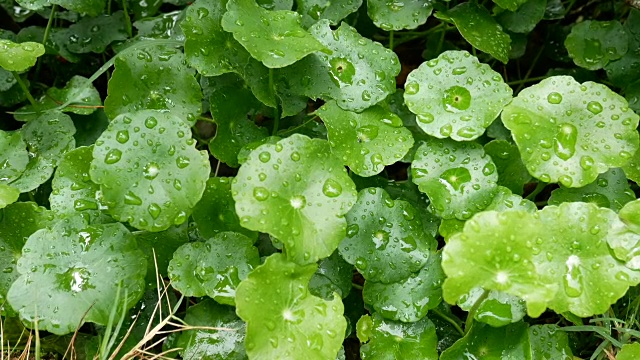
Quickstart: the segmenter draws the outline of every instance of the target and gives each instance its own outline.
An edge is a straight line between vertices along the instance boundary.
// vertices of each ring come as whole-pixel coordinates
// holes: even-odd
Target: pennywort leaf
[[[591,70],[597,70],[602,68],[608,64],[611,60],[617,60],[626,54],[628,50],[628,41],[627,34],[619,21],[595,21],[587,20],[573,26],[570,33],[565,40],[565,45],[571,57],[576,65]]]
[[[0,67],[1,67],[8,71],[17,72],[21,72],[26,70],[35,65],[37,58],[41,56],[45,53],[45,49],[43,45],[38,43],[32,42],[16,43],[10,40],[4,39],[0,39]]]
[[[433,9],[432,0],[419,0],[407,2],[403,2],[382,0],[367,0],[367,11],[369,16],[373,21],[375,25],[386,31],[409,29],[415,29],[420,25],[424,24],[431,13]]]
[[[297,10],[302,16],[302,25],[308,28],[310,26],[322,19],[328,19],[332,25],[337,25],[344,18],[359,9],[363,2],[362,0],[335,0],[331,1],[327,0],[296,0]]]
[[[426,317],[416,322],[410,323],[403,323],[382,318],[379,313],[375,313],[371,316],[365,314],[357,323],[357,333],[358,337],[363,344],[360,349],[360,355],[363,360],[372,359],[391,359],[405,356],[416,359],[435,360],[439,357],[436,348],[437,341],[435,325]]]

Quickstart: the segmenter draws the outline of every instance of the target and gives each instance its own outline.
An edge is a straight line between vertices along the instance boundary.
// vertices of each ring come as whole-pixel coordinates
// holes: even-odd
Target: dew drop
[[[329,178],[327,179],[326,179],[323,185],[322,190],[323,194],[328,197],[333,198],[337,197],[341,195],[343,190],[341,184],[334,180],[330,178]]]
[[[122,154],[122,152],[118,149],[113,149],[108,152],[105,156],[104,162],[107,164],[114,164],[121,160]]]

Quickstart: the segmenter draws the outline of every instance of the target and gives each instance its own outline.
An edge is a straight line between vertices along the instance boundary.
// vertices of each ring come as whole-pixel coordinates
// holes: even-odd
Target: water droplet
[[[147,129],[152,129],[156,126],[158,122],[156,118],[152,116],[150,116],[145,119],[145,127],[149,128]]]
[[[124,144],[129,140],[129,132],[126,130],[120,130],[122,131],[118,131],[116,135],[116,139],[119,143]]]
[[[258,156],[259,160],[264,163],[268,162],[270,160],[271,156],[269,152],[263,151],[265,152],[261,152]]]
[[[130,205],[140,205],[143,203],[142,202],[141,198],[137,196],[137,195],[130,191],[124,195],[124,203]]]
[[[146,179],[151,180],[155,179],[159,173],[159,168],[156,162],[150,162],[144,167],[143,172],[143,174]]]
[[[379,127],[375,125],[366,125],[359,127],[356,131],[357,141],[360,143],[364,142],[365,143],[373,140],[377,138],[379,131]]]
[[[108,152],[105,156],[104,162],[107,164],[114,164],[121,160],[122,152],[118,149],[113,149]]]
[[[158,204],[154,203],[151,203],[148,207],[147,209],[149,214],[150,214],[153,219],[157,219],[159,216],[161,212],[161,208]]]
[[[330,178],[329,178],[327,179],[326,179],[323,185],[322,190],[323,194],[328,197],[333,198],[337,197],[341,195],[343,190],[341,184],[334,180]]]
[[[596,115],[602,112],[603,111],[603,107],[602,106],[599,102],[595,101],[592,101],[587,104],[587,110]]]
[[[561,94],[557,92],[550,92],[547,97],[547,101],[551,104],[559,104],[562,102],[563,98]]]
[[[580,165],[583,170],[589,170],[593,167],[594,163],[594,161],[592,157],[588,156],[582,156],[580,160]]]
[[[409,95],[413,95],[418,93],[419,91],[419,84],[415,82],[405,83],[405,94]]]
[[[253,191],[254,198],[259,201],[264,201],[268,199],[270,195],[269,190],[263,187],[255,187]]]
[[[417,118],[419,122],[426,124],[430,124],[431,123],[435,120],[434,116],[430,113],[426,113],[422,114],[417,114]]]
[[[573,125],[569,123],[564,123],[558,127],[557,133],[554,139],[554,151],[558,157],[565,161],[570,159],[575,153],[576,148],[576,144],[578,136],[578,132],[577,128]]]
[[[189,158],[188,158],[184,156],[180,156],[176,158],[176,166],[181,169],[186,168],[188,165],[189,167],[190,162]]]

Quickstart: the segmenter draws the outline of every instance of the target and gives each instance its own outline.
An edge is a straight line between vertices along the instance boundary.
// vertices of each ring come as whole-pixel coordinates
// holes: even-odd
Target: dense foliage
[[[640,5],[637,1],[515,0],[295,0],[0,0],[0,308],[3,351],[11,356],[28,350],[38,358],[118,359],[139,358],[235,359],[636,359],[640,357],[638,310],[640,306],[640,143]]]

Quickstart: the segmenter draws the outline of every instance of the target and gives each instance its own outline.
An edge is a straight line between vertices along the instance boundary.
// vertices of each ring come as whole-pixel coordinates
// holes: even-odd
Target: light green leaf
[[[518,322],[525,316],[526,312],[524,301],[517,297],[509,294],[497,291],[490,291],[487,297],[481,301],[475,312],[474,320],[490,325],[493,327],[499,327]],[[485,291],[481,288],[474,288],[460,299],[458,306],[465,311],[470,311]]]
[[[292,359],[304,354],[305,359],[314,360],[323,360],[335,358],[341,346],[346,328],[346,321],[343,315],[343,303],[337,295],[330,302],[309,294],[307,286],[317,267],[315,264],[300,266],[286,260],[283,254],[274,254],[267,258],[264,264],[256,268],[238,287],[236,295],[237,313],[247,324],[245,346],[250,359]]]
[[[319,42],[300,25],[300,15],[294,12],[285,10],[269,11],[259,6],[252,0],[230,0],[227,4],[227,11],[223,16],[221,24],[224,30],[233,33],[234,38],[256,59],[260,61],[269,68],[280,68],[290,65],[311,53],[326,49],[323,45]]]
[[[442,300],[442,294],[441,285],[445,277],[440,264],[441,260],[441,253],[433,253],[420,271],[412,274],[408,278],[392,283],[387,284],[365,280],[362,296],[365,302],[370,305],[384,318],[406,322],[414,322],[424,318],[429,310],[437,307]]]
[[[235,305],[235,295],[237,286],[254,268],[260,264],[260,257],[257,249],[253,245],[253,240],[239,233],[227,232],[221,232],[204,242],[192,242],[181,246],[174,254],[168,268],[170,278],[172,282],[172,286],[186,296],[195,296],[199,297],[207,295],[222,304]]]
[[[502,120],[505,126],[512,131],[514,139],[522,155],[522,159],[530,174],[544,182],[558,182],[567,187],[582,187],[596,180],[598,174],[606,172],[609,168],[624,166],[638,149],[638,115],[629,110],[626,100],[603,85],[591,82],[579,83],[569,76],[553,76],[523,90],[502,112]]]
[[[21,251],[28,237],[36,231],[49,225],[53,219],[53,214],[43,207],[31,202],[20,202],[9,205],[3,209],[0,209],[0,265],[0,307],[0,311],[4,316],[8,313],[12,313],[12,309],[7,305],[5,297],[11,285],[20,275],[16,269],[16,265],[21,256]]]
[[[198,329],[181,331],[175,347],[183,349],[179,353],[183,359],[222,360],[246,360],[244,341],[245,333],[245,324],[236,316],[232,307],[220,305],[209,299],[206,299],[188,308],[184,321],[192,327],[202,327],[228,329],[234,330],[212,330]]]
[[[568,337],[567,332],[563,331],[556,325],[547,324],[549,325],[535,325],[529,327],[529,337],[533,359],[538,360],[570,360],[574,359]],[[619,356],[617,360],[622,360]]]
[[[436,215],[446,219],[457,218],[461,220],[465,220],[475,213],[487,207],[491,202],[498,190],[497,184],[498,176],[495,165],[490,157],[486,156],[482,146],[474,142],[459,143],[448,139],[439,139],[431,138],[418,148],[411,168],[412,180],[418,186],[420,190],[428,195]]]
[[[522,158],[517,146],[505,140],[494,140],[484,145],[485,152],[491,157],[497,168],[498,174],[498,184],[507,187],[515,194],[522,195],[524,185],[528,183],[532,178],[522,160]]]
[[[403,122],[397,115],[379,106],[373,106],[359,113],[341,109],[335,102],[331,100],[315,112],[323,121],[328,131],[328,138],[332,153],[342,160],[353,172],[361,176],[371,176],[380,173],[385,167],[402,159],[413,145],[413,138],[410,131],[403,127]]]
[[[110,15],[102,14],[96,17],[85,17],[76,23],[68,27],[65,34],[68,38],[68,42],[65,44],[68,50],[74,53],[103,53],[110,44],[117,41],[122,41],[128,39],[127,25],[127,21],[122,11],[117,11]]]
[[[369,16],[376,26],[386,31],[410,29],[414,29],[426,22],[433,9],[433,0],[418,0],[405,2],[382,0],[367,0],[367,11]]]
[[[620,87],[627,87],[633,83],[640,79],[640,9],[631,8],[628,16],[624,23],[623,27],[628,37],[628,52],[618,60],[610,61],[605,67],[608,78],[611,82]]]
[[[106,0],[48,0],[50,3],[59,5],[68,10],[74,11],[80,13],[85,13],[90,16],[95,17],[102,13],[104,9],[106,4]],[[20,0],[23,1],[34,1],[32,0]]]
[[[48,6],[51,0],[16,0],[16,3],[22,7],[29,10],[39,10],[43,8],[44,7]]]
[[[117,57],[114,71],[109,82],[108,95],[104,102],[106,115],[111,119],[121,114],[143,110],[165,110],[181,118],[187,123],[194,124],[201,111],[201,105],[202,95],[200,86],[194,76],[195,72],[186,65],[183,53],[178,50],[161,46],[154,46],[125,53]]]
[[[185,16],[185,12],[178,10],[161,14],[157,17],[140,19],[134,22],[133,25],[137,30],[137,36],[142,37],[160,39],[172,39],[184,42],[185,38],[183,31],[178,25],[184,21]]]
[[[383,319],[380,314],[375,313],[371,316],[365,315],[357,322],[358,333],[358,337],[363,344],[360,349],[360,355],[363,360],[392,359],[411,359],[434,360],[438,359],[436,329],[433,323],[426,317],[416,322],[410,323],[404,323]]]
[[[591,70],[597,70],[602,68],[608,64],[611,60],[615,60],[620,58],[626,54],[628,50],[628,38],[625,30],[619,21],[603,21],[587,20],[573,26],[564,43],[570,56],[576,65]]]
[[[504,11],[497,16],[497,21],[507,30],[514,33],[528,33],[532,31],[539,22],[543,19],[547,5],[547,0],[526,0],[516,11]]]
[[[98,109],[102,104],[101,98],[99,92],[92,84],[88,83],[88,79],[77,75],[72,77],[62,89],[54,87],[47,89],[46,94],[39,99],[36,107],[29,105],[20,108],[15,116],[18,121],[29,121],[36,118],[38,114],[33,112],[39,112],[53,110],[70,100],[74,100],[73,103],[59,110],[61,111],[73,113],[81,115],[89,115]],[[20,112],[31,112],[31,114],[20,114]]]
[[[102,196],[100,201],[108,207],[108,211],[116,220],[129,223],[136,228],[153,231],[162,231],[174,224],[179,225],[186,221],[192,209],[201,197],[210,173],[210,166],[206,152],[195,150],[195,142],[190,136],[191,130],[183,120],[168,112],[147,110],[134,113],[124,114],[113,119],[105,132],[100,136],[93,150],[93,159],[90,169],[91,180],[100,185]]]
[[[75,132],[75,128],[69,116],[58,112],[44,112],[35,119],[29,122],[20,130],[24,141],[27,145],[28,152],[35,155],[29,155],[29,161],[25,170],[20,177],[11,183],[12,186],[18,188],[22,193],[36,189],[41,184],[47,181],[53,173],[55,167],[64,153],[75,147],[75,141],[73,137]]]
[[[418,124],[427,134],[440,138],[450,137],[458,141],[466,141],[475,139],[484,133],[485,129],[493,122],[502,110],[512,100],[512,90],[503,80],[499,73],[495,72],[486,64],[480,63],[477,58],[465,51],[444,51],[437,59],[433,59],[422,64],[408,75],[405,90],[404,96],[407,107],[417,115]]]
[[[33,42],[16,43],[10,40],[4,39],[0,39],[0,67],[1,67],[8,71],[17,72],[21,72],[26,70],[35,65],[38,57],[42,56],[45,52],[44,46],[42,44]]]
[[[206,187],[201,199],[194,208],[192,216],[195,223],[201,236],[206,239],[210,238],[221,232],[231,231],[240,233],[254,240],[258,238],[258,234],[241,226],[239,218],[235,211],[235,202],[232,197],[231,184],[233,178],[217,177],[212,177],[207,180]]]
[[[134,238],[122,224],[89,225],[79,217],[62,220],[52,227],[40,230],[31,235],[22,249],[22,257],[18,260],[17,269],[21,275],[10,288],[7,297],[9,303],[20,315],[21,319],[32,327],[37,319],[39,329],[59,335],[71,333],[85,322],[91,322],[103,325],[107,324],[111,310],[114,305],[122,304],[125,292],[127,302],[123,304],[126,309],[132,307],[143,294],[146,259],[138,249]],[[120,299],[116,298],[120,286]],[[51,243],[57,244],[52,250]]]
[[[452,21],[458,29],[463,38],[469,42],[474,47],[493,56],[495,58],[506,64],[511,46],[511,40],[508,34],[505,33],[502,28],[494,19],[486,8],[475,2],[464,2],[447,11],[444,16]]]
[[[532,360],[532,355],[530,349],[530,343],[528,333],[528,326],[524,321],[510,325],[496,328],[482,323],[474,323],[469,332],[461,339],[442,353],[440,359],[443,360],[473,359],[494,360],[512,359],[527,360]]]
[[[0,184],[12,182],[22,174],[27,167],[29,160],[29,155],[24,142],[22,132],[18,131],[12,132],[7,132],[0,130]]]
[[[629,161],[629,162],[625,164],[622,168],[624,172],[629,179],[633,181],[640,185],[640,148]]]
[[[232,184],[232,192],[241,225],[251,230],[265,232],[281,240],[284,244],[288,258],[299,264],[309,264],[332,254],[345,234],[346,222],[344,216],[356,200],[355,186],[347,174],[341,162],[330,153],[328,142],[320,139],[311,139],[303,135],[295,134],[274,144],[265,144],[258,147],[250,153],[249,157],[240,169]]]
[[[640,199],[627,203],[620,211],[619,214],[620,219],[625,223],[629,229],[637,234],[640,234]]]
[[[339,250],[343,258],[349,263],[355,266],[366,280],[387,283],[396,282],[406,278],[423,267],[436,246],[435,239],[424,232],[419,216],[413,207],[408,202],[400,200],[392,200],[384,190],[379,188],[369,188],[361,190],[358,194],[358,200],[346,216],[348,226],[344,240],[340,243]]]
[[[640,343],[635,342],[633,343],[629,343],[624,345],[618,353],[616,357],[617,360],[634,360],[640,357]]]
[[[323,52],[318,52],[306,57],[290,67],[284,69],[279,73],[295,94],[303,94],[312,98],[320,98],[326,101],[332,99],[336,100],[338,105],[343,109],[359,112],[382,101],[390,94],[394,93],[396,88],[395,78],[400,73],[400,65],[397,55],[380,44],[362,36],[352,27],[343,22],[337,30],[333,31],[328,20],[321,20],[309,29],[313,36],[330,50],[330,55]]]
[[[353,266],[345,262],[337,250],[331,256],[320,261],[318,269],[314,274],[309,283],[309,290],[311,294],[327,300],[333,299],[335,292],[343,298],[350,294],[352,286],[353,270]]]
[[[521,6],[527,2],[527,0],[493,0],[493,2],[502,8],[507,9],[511,11],[515,11]]]
[[[580,188],[567,188],[561,185],[558,189],[554,190],[548,200],[548,205],[558,205],[564,202],[576,202],[580,201],[588,203],[592,203],[600,207],[609,208],[617,212],[628,202],[636,199],[635,195],[629,185],[626,177],[623,171],[617,167],[602,174],[592,183]]]
[[[350,14],[358,10],[362,4],[363,0],[296,0],[297,10],[302,16],[302,25],[308,28],[319,20],[324,19],[328,19],[332,25],[337,25],[344,18]]]
[[[4,207],[17,201],[21,191],[13,187],[0,182],[0,209],[4,208]]]

